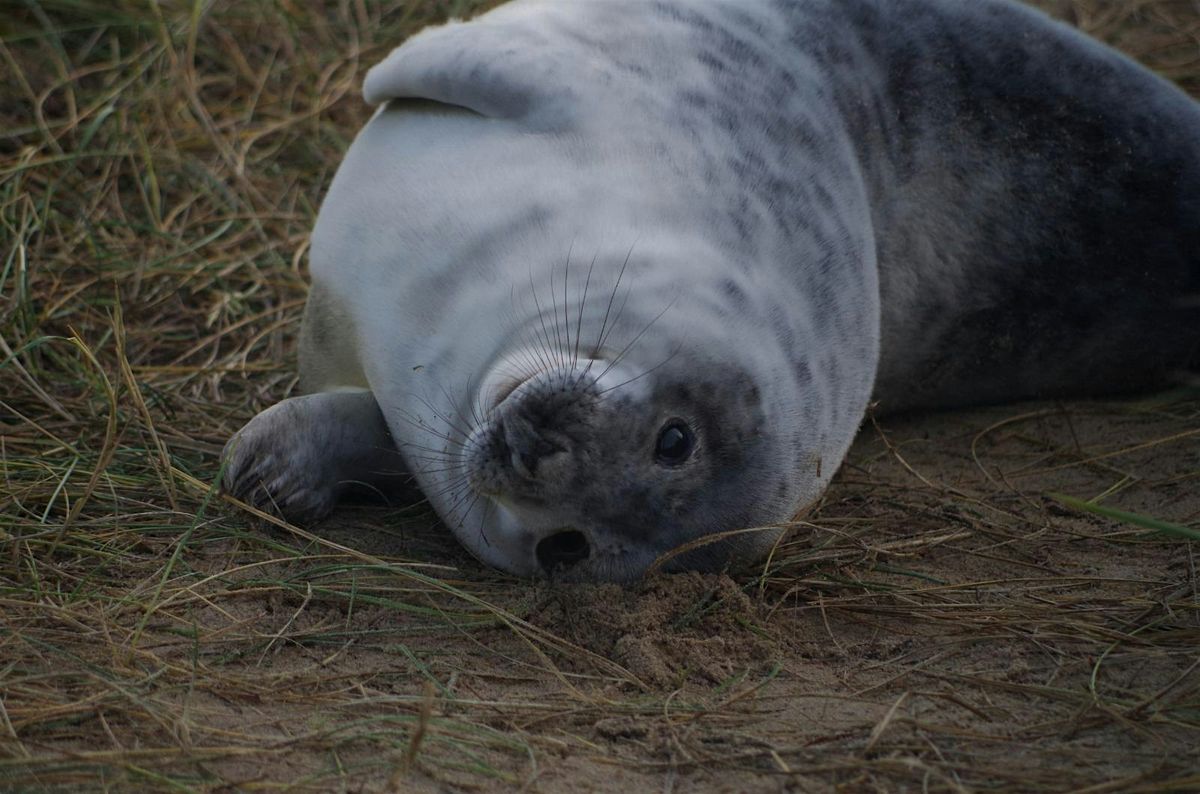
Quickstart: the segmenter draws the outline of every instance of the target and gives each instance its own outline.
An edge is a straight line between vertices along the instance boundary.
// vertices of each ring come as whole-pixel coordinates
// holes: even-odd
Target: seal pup
[[[819,497],[850,445],[870,400],[889,411],[1145,388],[1196,362],[1200,314],[1200,107],[1171,84],[1082,34],[1009,0],[518,0],[471,21],[429,29],[409,39],[367,75],[364,94],[379,109],[350,147],[319,213],[311,248],[312,285],[300,339],[301,395],[255,416],[227,445],[226,489],[304,522],[321,517],[352,482],[387,491],[410,475],[451,531],[483,562],[516,574],[628,581],[669,550],[726,530],[750,529],[672,558],[673,567],[712,568],[765,553],[788,520]]]

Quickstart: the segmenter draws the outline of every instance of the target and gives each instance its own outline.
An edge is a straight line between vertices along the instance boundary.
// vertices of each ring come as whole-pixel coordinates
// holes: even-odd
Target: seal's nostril
[[[536,548],[536,555],[539,563],[545,571],[550,572],[559,567],[570,567],[587,558],[590,553],[590,548],[587,538],[583,533],[576,530],[563,530],[548,536],[539,541]]]

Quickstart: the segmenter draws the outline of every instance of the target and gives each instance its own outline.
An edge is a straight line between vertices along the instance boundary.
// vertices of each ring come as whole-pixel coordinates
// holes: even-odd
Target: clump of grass
[[[972,414],[933,429],[900,425],[868,432],[821,507],[778,546],[767,565],[736,580],[752,599],[734,603],[727,579],[704,579],[692,605],[606,625],[596,609],[578,626],[579,606],[612,594],[519,582],[474,565],[420,508],[350,510],[312,532],[253,514],[214,494],[220,446],[239,425],[294,387],[293,346],[305,293],[304,261],[315,210],[344,149],[368,112],[357,96],[363,70],[422,24],[490,6],[492,1],[157,3],[28,0],[0,13],[0,435],[0,782],[14,789],[202,790],[269,787],[558,788],[601,774],[615,787],[734,785],[959,790],[1179,790],[1200,786],[1190,754],[1200,733],[1199,616],[1193,546],[1149,541],[1140,530],[1058,509],[1042,495],[1052,488],[1193,532],[1199,464],[1186,440],[1200,421],[1196,399]],[[1127,3],[1080,0],[1055,6],[1087,30],[1120,43],[1193,91],[1200,91],[1196,6],[1184,0]],[[724,679],[682,662],[665,688],[641,673],[649,664],[722,653]],[[652,611],[654,596],[695,584],[656,580],[622,608]]]

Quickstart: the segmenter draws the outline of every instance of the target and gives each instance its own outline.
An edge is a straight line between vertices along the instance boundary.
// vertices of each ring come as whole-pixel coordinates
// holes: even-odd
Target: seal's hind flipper
[[[551,37],[525,21],[527,5],[511,9],[504,8],[469,23],[453,22],[425,30],[409,39],[368,72],[362,91],[369,104],[379,104],[392,99],[425,99],[468,109],[489,118],[518,119],[533,127],[546,128],[559,126],[570,118],[571,91],[559,72],[573,61],[569,52],[563,52],[563,39]]]
[[[1200,305],[1180,298],[1200,294],[1200,106],[1177,87],[1108,47],[1021,4],[991,0],[965,2],[899,0],[893,3],[849,3],[861,9],[871,47],[885,63],[887,112],[860,127],[864,161],[877,166],[875,224],[882,296],[882,350],[874,397],[892,410],[1135,391],[1167,383],[1195,354]]]

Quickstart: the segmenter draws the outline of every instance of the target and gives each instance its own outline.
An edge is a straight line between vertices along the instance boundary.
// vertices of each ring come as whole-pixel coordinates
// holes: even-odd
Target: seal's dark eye
[[[656,445],[655,455],[659,462],[668,465],[677,465],[685,461],[693,451],[695,440],[694,433],[684,420],[672,419],[666,423],[660,432]]]

